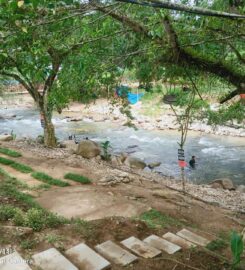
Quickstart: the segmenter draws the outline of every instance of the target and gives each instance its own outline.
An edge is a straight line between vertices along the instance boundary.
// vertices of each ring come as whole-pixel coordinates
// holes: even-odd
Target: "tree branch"
[[[239,94],[238,91],[238,89],[235,90],[230,93],[224,98],[220,101],[220,104],[222,104],[226,102],[234,97],[238,94]]]
[[[231,19],[245,19],[245,15],[230,13],[218,11],[197,7],[191,7],[186,5],[173,3],[160,0],[148,0],[148,2],[144,1],[134,0],[115,0],[118,2],[122,2],[127,3],[134,4],[156,8],[168,9],[171,10],[182,11],[199,15],[217,17],[219,17]]]
[[[236,55],[239,60],[244,64],[245,64],[245,58],[243,58],[239,51],[234,47],[236,46],[233,46],[229,41],[228,43],[230,47]]]
[[[14,79],[23,85],[25,88],[30,94],[35,101],[36,101],[36,96],[34,90],[35,89],[33,89],[18,75],[14,73],[6,72],[1,70],[0,72],[0,76],[1,75],[13,78]]]

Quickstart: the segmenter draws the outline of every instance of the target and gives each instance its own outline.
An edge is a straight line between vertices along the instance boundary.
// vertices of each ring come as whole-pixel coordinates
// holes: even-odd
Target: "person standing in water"
[[[189,162],[190,167],[193,169],[195,169],[195,165],[196,161],[195,160],[195,156],[192,156],[191,160]]]

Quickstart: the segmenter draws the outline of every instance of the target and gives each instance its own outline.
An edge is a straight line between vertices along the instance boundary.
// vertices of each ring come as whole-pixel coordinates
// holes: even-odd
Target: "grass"
[[[1,168],[0,169],[0,176],[5,179],[4,181],[0,181],[0,196],[14,198],[17,202],[24,203],[26,206],[36,208],[40,208],[40,206],[34,201],[32,196],[24,193],[20,191],[27,188],[27,186],[15,178],[11,177],[6,171]]]
[[[20,153],[13,150],[12,150],[5,148],[0,147],[0,153],[7,155],[11,157],[21,157],[22,155]]]
[[[70,173],[66,173],[68,174],[65,174],[64,178],[67,179],[72,180],[76,182],[82,183],[83,184],[87,184],[91,183],[91,180],[88,178],[84,176],[76,174]]]
[[[36,179],[41,181],[47,184],[52,185],[58,186],[62,187],[69,186],[69,183],[63,181],[59,179],[56,179],[44,173],[40,172],[34,172],[30,175]]]
[[[145,212],[140,215],[139,219],[143,221],[147,224],[149,228],[167,228],[173,226],[180,226],[184,225],[183,222],[180,221],[165,214],[160,212],[155,209],[151,209],[150,211]]]
[[[207,245],[206,248],[212,251],[216,251],[221,250],[227,247],[229,245],[222,239],[218,239],[214,240]]]
[[[21,163],[16,162],[12,160],[1,157],[0,158],[0,162],[1,164],[9,166],[23,173],[28,173],[33,172],[33,169],[30,167]]]
[[[18,180],[12,177],[2,169],[0,167],[0,197],[7,197],[9,202],[0,205],[0,221],[6,221],[10,220],[17,226],[26,226],[31,228],[35,231],[39,231],[45,228],[52,228],[57,227],[62,224],[69,223],[66,219],[58,216],[44,209],[36,202],[35,202],[31,196],[22,192],[23,186]]]

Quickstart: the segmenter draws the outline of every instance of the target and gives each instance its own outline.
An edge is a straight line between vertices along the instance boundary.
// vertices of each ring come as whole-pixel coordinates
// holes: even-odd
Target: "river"
[[[75,134],[78,140],[88,137],[100,143],[106,140],[110,141],[113,153],[127,152],[131,155],[145,160],[146,163],[160,161],[162,165],[155,169],[160,173],[178,178],[180,173],[177,163],[177,154],[179,135],[176,131],[156,131],[136,130],[126,127],[118,126],[109,122],[94,122],[89,119],[78,122],[70,122],[62,116],[54,115],[54,122],[59,140],[67,139],[69,135]],[[197,165],[195,171],[187,167],[185,171],[188,179],[199,184],[208,183],[215,179],[222,178],[228,178],[234,181],[235,184],[245,184],[245,138],[219,136],[190,132],[188,136],[185,148],[185,153],[186,161],[189,161],[192,155],[196,156]],[[42,133],[42,129],[40,125],[39,115],[37,111],[30,109],[0,109],[0,116],[4,117],[0,119],[0,133],[10,133],[12,129],[18,137],[28,137],[35,138]],[[5,119],[12,115],[16,115],[16,118]]]

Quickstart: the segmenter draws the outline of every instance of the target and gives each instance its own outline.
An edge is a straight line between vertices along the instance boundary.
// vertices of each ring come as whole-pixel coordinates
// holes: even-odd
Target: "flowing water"
[[[172,176],[178,178],[180,173],[177,161],[177,154],[179,135],[176,131],[150,131],[140,130],[136,131],[126,127],[120,127],[108,122],[100,123],[89,120],[80,122],[70,122],[65,119],[55,115],[53,123],[55,124],[57,136],[60,140],[67,139],[69,135],[75,134],[78,140],[88,137],[100,143],[106,140],[110,141],[113,153],[127,152],[131,155],[145,160],[146,163],[160,161],[162,165],[155,169],[155,170],[165,175]],[[230,178],[237,184],[245,184],[245,138],[225,137],[195,133],[189,133],[185,148],[185,153],[186,161],[189,161],[192,155],[196,156],[197,165],[195,170],[188,168],[185,169],[188,179],[196,183],[207,183],[219,178]],[[0,133],[9,132],[13,131],[19,137],[29,137],[36,138],[42,131],[38,112],[30,109],[0,109],[0,115],[4,116],[5,119],[0,119]],[[16,118],[7,119],[5,117],[15,114]]]

